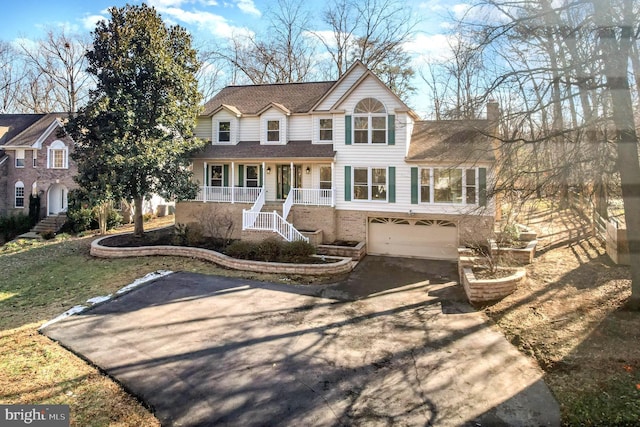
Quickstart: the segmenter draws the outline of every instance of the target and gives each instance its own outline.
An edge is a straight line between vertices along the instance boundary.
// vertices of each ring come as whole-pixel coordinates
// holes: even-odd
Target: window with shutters
[[[211,167],[210,180],[210,186],[215,187],[221,187],[223,186],[224,178],[224,172],[223,165],[212,165]]]
[[[363,168],[355,167],[353,170],[353,194],[355,200],[386,201],[387,199],[387,168]]]
[[[420,169],[418,179],[413,178],[412,181],[415,191],[412,193],[416,196],[412,202],[416,204],[419,196],[419,203],[451,204],[474,205],[483,205],[484,202],[479,197],[482,191],[479,175],[479,171],[484,168],[435,168],[425,167]]]

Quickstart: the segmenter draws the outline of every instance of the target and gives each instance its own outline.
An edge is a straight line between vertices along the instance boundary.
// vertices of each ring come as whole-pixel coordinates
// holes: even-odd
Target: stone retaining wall
[[[108,258],[116,258],[159,255],[188,257],[206,260],[227,268],[244,271],[304,275],[336,275],[350,272],[355,265],[351,258],[344,258],[336,257],[337,261],[333,263],[319,264],[298,264],[265,262],[236,259],[214,251],[200,248],[177,246],[116,247],[109,247],[99,244],[102,240],[112,236],[106,236],[92,241],[90,254],[97,257]]]
[[[471,267],[461,267],[462,273],[460,278],[468,298],[472,303],[493,301],[503,298],[516,290],[518,284],[526,278],[526,270],[522,268],[515,271],[513,275],[504,278],[496,279],[476,279]]]

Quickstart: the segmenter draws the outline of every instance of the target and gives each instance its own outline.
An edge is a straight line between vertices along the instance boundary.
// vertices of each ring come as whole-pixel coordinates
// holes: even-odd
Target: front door
[[[48,204],[48,215],[56,215],[67,210],[67,198],[68,190],[64,185],[60,184],[54,184],[49,188],[48,195],[47,206]]]
[[[282,165],[277,165],[277,199],[285,199],[287,196],[291,188],[291,164],[284,164]],[[294,177],[293,188],[300,188],[302,181],[302,169],[300,165],[294,165]]]

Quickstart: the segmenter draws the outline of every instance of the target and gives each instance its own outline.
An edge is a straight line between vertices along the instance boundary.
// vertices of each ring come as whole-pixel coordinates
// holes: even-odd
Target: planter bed
[[[493,301],[501,299],[514,292],[519,284],[526,278],[526,270],[523,268],[514,268],[498,267],[499,270],[513,270],[512,274],[506,276],[493,279],[488,278],[484,279],[477,279],[473,271],[473,267],[463,267],[462,270],[461,280],[469,301],[473,303],[479,303]]]
[[[237,270],[256,272],[304,275],[331,275],[348,273],[352,270],[355,264],[350,257],[329,257],[321,255],[313,256],[321,262],[315,264],[300,264],[254,261],[233,258],[213,250],[195,247],[164,245],[143,246],[129,247],[107,246],[102,244],[103,240],[116,238],[120,235],[100,237],[92,242],[90,252],[92,256],[107,258],[119,258],[126,257],[163,255],[172,256],[181,256],[201,259],[212,262],[224,267]],[[326,262],[327,258],[335,259],[335,262]]]
[[[341,245],[323,244],[317,246],[317,253],[320,255],[333,256],[344,257],[348,257],[355,261],[361,260],[366,254],[366,246],[365,242],[353,242],[354,246],[350,245]]]
[[[538,241],[536,240],[532,240],[524,243],[524,248],[508,247],[499,247],[495,241],[491,241],[491,250],[493,254],[497,254],[499,258],[509,262],[514,262],[518,264],[531,264],[535,255],[535,252]]]

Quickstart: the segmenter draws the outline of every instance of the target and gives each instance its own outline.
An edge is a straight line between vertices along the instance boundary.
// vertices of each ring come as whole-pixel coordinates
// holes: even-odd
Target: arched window
[[[68,150],[64,143],[59,140],[57,140],[52,143],[48,149],[48,168],[53,169],[68,169]]]
[[[387,116],[385,107],[381,102],[374,98],[366,98],[357,103],[354,109],[354,144],[384,144],[387,140]]]
[[[18,208],[24,208],[25,204],[25,190],[23,181],[19,181],[15,183],[15,207]]]

